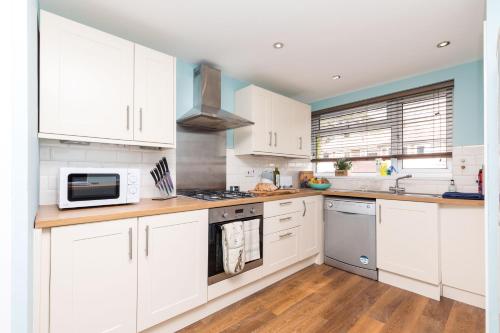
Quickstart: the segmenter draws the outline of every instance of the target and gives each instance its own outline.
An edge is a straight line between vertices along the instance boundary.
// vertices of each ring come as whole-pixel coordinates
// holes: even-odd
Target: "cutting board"
[[[279,190],[271,191],[262,191],[250,190],[249,192],[257,196],[273,196],[277,195],[290,194],[297,193],[301,190],[297,189],[277,189]]]

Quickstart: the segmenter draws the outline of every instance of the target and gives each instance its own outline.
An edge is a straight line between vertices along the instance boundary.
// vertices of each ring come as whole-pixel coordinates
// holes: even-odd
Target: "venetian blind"
[[[312,145],[313,161],[334,161],[339,158],[348,158],[352,160],[365,160],[377,158],[405,158],[428,157],[442,157],[451,156],[452,147],[453,113],[453,80],[374,98],[364,101],[313,112],[312,119]]]

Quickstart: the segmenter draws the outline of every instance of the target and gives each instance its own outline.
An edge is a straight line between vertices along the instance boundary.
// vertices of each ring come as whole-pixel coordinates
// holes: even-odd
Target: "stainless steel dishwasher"
[[[374,200],[365,199],[335,198],[327,198],[325,201],[325,264],[369,278],[378,280],[378,275],[376,263],[376,205]]]

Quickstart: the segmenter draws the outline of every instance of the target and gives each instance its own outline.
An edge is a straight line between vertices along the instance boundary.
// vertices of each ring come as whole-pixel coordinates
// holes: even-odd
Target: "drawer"
[[[299,261],[299,246],[298,233],[299,227],[295,227],[290,229],[285,230],[264,236],[264,273],[267,275],[294,264]]]
[[[300,213],[294,212],[295,213],[286,214],[272,217],[264,219],[264,235],[266,235],[298,226],[300,223]]]
[[[266,202],[264,204],[264,218],[270,217],[297,212],[302,212],[304,208],[302,203],[302,199],[290,199],[288,200],[281,200]]]

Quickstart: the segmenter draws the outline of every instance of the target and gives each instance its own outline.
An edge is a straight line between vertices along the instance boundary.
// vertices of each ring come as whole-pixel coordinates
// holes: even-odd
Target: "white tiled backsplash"
[[[412,179],[401,180],[401,185],[406,188],[406,192],[441,194],[449,189],[450,179],[454,179],[458,191],[465,192],[477,192],[476,180],[478,171],[483,164],[483,145],[475,146],[458,146],[453,148],[452,176],[448,175],[430,177],[423,175],[415,175]],[[234,156],[234,149],[227,149],[227,186],[234,185],[239,185],[242,190],[252,189],[259,181],[263,171],[272,169],[271,164],[278,165],[281,175],[289,175],[293,177],[294,186],[298,186],[298,171],[313,170],[312,163],[306,159],[293,160],[284,158],[261,156]],[[329,179],[333,189],[352,190],[388,190],[389,186],[393,186],[395,177],[334,177]],[[248,176],[253,171],[254,176]]]
[[[284,176],[292,176],[293,183],[294,187],[298,187],[298,171],[312,170],[312,163],[307,159],[293,159],[270,156],[260,156],[254,155],[236,156],[233,149],[227,149],[227,174],[226,179],[227,187],[234,185],[240,186],[241,191],[245,191],[253,189],[257,183],[260,183],[262,172],[266,170],[273,170],[272,165],[277,165],[279,168],[280,174]],[[249,176],[249,172],[254,175]]]
[[[101,144],[92,144],[85,146],[66,144],[51,140],[40,140],[40,205],[56,204],[58,169],[65,166],[74,167],[116,167],[139,168],[141,172],[141,197],[146,198],[158,195],[149,171],[161,157],[165,156],[168,160],[175,185],[175,170],[176,162],[174,149],[158,151],[154,150],[146,150],[132,146]],[[292,159],[269,156],[250,155],[246,156],[234,156],[234,149],[227,149],[227,186],[236,185],[243,191],[253,189],[260,181],[263,170],[272,170],[272,165],[278,165],[281,175],[292,176],[294,187],[298,187],[298,171],[313,170],[313,164],[308,159]],[[483,163],[483,145],[454,147],[452,168],[457,190],[463,192],[477,192],[476,180],[478,171]],[[394,177],[335,177],[329,179],[334,189],[346,189],[386,190],[394,184]],[[432,178],[415,176],[414,178],[402,180],[401,185],[405,187],[407,192],[433,193],[440,194],[447,191],[451,176],[446,176]]]
[[[40,205],[57,204],[57,186],[59,171],[59,167],[106,167],[137,168],[141,170],[141,197],[145,198],[154,197],[159,195],[158,191],[154,185],[154,182],[149,172],[164,155],[167,158],[175,187],[175,170],[176,162],[174,149],[164,150],[149,150],[131,146],[91,143],[90,145],[65,144],[53,140],[40,140]]]

